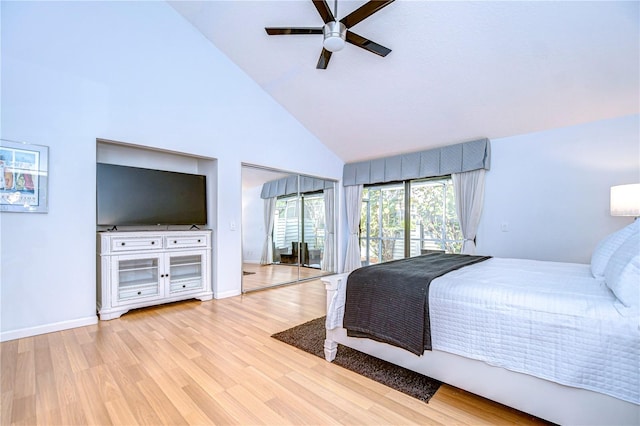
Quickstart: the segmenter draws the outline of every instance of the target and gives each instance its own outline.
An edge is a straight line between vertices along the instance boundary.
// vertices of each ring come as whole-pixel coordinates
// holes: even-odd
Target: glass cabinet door
[[[117,293],[113,299],[118,303],[125,303],[143,298],[152,298],[161,296],[160,257],[151,255],[139,256],[131,255],[133,256],[121,256],[117,262],[114,262],[115,273],[114,274],[118,281],[114,288]]]
[[[170,255],[168,259],[169,269],[168,275],[170,282],[170,293],[186,291],[191,291],[203,288],[204,284],[203,277],[203,253],[186,253],[175,255]]]

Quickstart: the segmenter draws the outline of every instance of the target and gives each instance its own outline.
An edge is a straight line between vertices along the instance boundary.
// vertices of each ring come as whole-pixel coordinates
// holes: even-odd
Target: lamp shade
[[[640,183],[636,184],[619,185],[611,187],[610,200],[610,211],[612,216],[633,216],[637,217],[640,216]]]

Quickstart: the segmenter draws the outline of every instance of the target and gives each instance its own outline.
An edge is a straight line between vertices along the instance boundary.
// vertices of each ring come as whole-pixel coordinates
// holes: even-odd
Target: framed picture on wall
[[[23,212],[46,213],[48,198],[48,146],[43,146],[0,139],[0,212]]]

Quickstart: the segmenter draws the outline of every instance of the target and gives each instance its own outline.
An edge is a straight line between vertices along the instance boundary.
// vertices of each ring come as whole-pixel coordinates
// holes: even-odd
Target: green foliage
[[[410,220],[409,235],[412,242],[410,255],[419,255],[421,248],[444,249],[448,252],[460,252],[462,244],[462,237],[455,209],[455,202],[451,179],[412,182],[410,186]],[[361,215],[361,250],[364,260],[371,264],[404,257],[405,219],[405,184],[391,184],[363,189],[363,207]],[[365,259],[366,255],[367,237],[369,244],[369,259]]]

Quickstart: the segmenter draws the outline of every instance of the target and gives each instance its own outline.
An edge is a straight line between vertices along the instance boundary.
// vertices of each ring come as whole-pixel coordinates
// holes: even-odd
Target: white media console
[[[97,311],[101,320],[108,320],[117,318],[131,309],[194,298],[204,301],[213,298],[211,278],[211,230],[198,230],[196,231],[173,231],[99,232],[97,236],[97,261],[99,266],[97,277]]]

